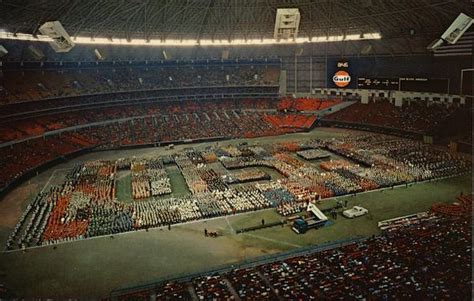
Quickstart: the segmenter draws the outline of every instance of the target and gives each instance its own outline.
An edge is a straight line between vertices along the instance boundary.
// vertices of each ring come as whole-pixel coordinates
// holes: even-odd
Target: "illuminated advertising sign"
[[[336,86],[341,88],[346,87],[350,84],[351,80],[351,76],[350,75],[347,71],[341,70],[335,73],[332,79],[334,83]]]

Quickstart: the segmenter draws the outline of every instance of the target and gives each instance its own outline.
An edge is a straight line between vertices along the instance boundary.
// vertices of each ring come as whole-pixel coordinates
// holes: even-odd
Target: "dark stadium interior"
[[[474,92],[474,8],[471,0],[384,1],[380,0],[305,1],[257,0],[122,1],[102,0],[4,0],[0,2],[0,284],[0,299],[206,300],[472,300],[472,120]]]

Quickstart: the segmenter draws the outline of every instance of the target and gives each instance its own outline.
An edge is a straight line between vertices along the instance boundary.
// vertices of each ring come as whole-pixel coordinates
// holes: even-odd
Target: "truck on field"
[[[298,234],[302,234],[306,233],[309,229],[315,229],[319,228],[323,226],[327,223],[328,219],[324,213],[316,207],[316,205],[312,203],[309,203],[307,209],[308,215],[310,216],[306,217],[299,217],[294,220],[292,226],[292,230]]]

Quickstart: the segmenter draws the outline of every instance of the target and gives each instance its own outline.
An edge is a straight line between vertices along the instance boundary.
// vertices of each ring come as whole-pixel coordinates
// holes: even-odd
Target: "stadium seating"
[[[420,100],[411,103],[402,107],[397,107],[393,104],[387,101],[382,101],[372,102],[368,104],[363,104],[359,102],[353,104],[332,114],[325,116],[323,120],[346,123],[352,125],[370,125],[401,130],[413,133],[425,133],[432,132],[432,129],[439,127],[449,116],[465,109],[454,106],[447,106],[443,104],[432,104],[428,106],[426,103]]]
[[[311,128],[315,121],[316,121],[317,117],[313,115],[289,114],[277,114],[273,115],[266,115],[265,118],[268,122],[274,125],[275,127],[284,128],[288,130],[295,129],[307,129]]]
[[[187,114],[204,111],[219,111],[246,110],[254,110],[257,104],[260,108],[271,109],[276,101],[269,99],[264,99],[260,100],[246,100],[241,103],[237,100],[200,101],[202,102],[193,101],[148,103],[137,105],[128,105],[104,107],[99,110],[95,109],[86,109],[79,111],[72,111],[28,118],[4,123],[0,127],[2,130],[0,133],[0,143],[23,139],[40,135],[50,131],[98,122],[127,118],[155,115]]]
[[[2,157],[0,163],[5,171],[0,180],[0,186],[4,186],[27,171],[41,165],[58,157],[74,153],[80,150],[92,147],[107,149],[133,145],[142,145],[208,138],[231,137],[244,137],[248,138],[262,136],[278,135],[287,131],[266,122],[262,113],[251,112],[247,113],[206,111],[192,114],[176,114],[157,117],[155,116],[82,128],[74,131],[64,132],[58,135],[40,137],[1,148]],[[69,120],[64,120],[65,125]],[[26,132],[23,137],[28,137]]]
[[[33,101],[50,98],[128,91],[194,87],[231,86],[274,86],[278,84],[279,68],[275,66],[222,65],[189,65],[169,64],[165,66],[124,66],[86,67],[47,69],[5,69],[4,74],[5,80],[3,85],[5,90],[5,95],[0,104],[5,104],[18,102]]]
[[[140,105],[111,106],[100,109],[84,109],[22,118],[13,122],[7,121],[1,125],[0,144],[4,144],[0,151],[3,155],[0,163],[6,171],[0,179],[0,187],[4,187],[19,176],[58,157],[75,153],[83,149],[94,147],[106,149],[135,145],[153,145],[157,143],[186,141],[200,139],[269,136],[310,129],[317,118],[313,115],[287,114],[259,111],[275,109],[276,101],[272,99],[252,100],[237,100],[225,99],[214,101],[177,101],[145,103]],[[50,134],[59,130],[63,132]]]
[[[336,99],[327,99],[305,98],[283,98],[278,102],[277,106],[278,110],[283,111],[287,110],[288,111],[315,111],[324,110],[330,107],[342,102],[342,100]]]

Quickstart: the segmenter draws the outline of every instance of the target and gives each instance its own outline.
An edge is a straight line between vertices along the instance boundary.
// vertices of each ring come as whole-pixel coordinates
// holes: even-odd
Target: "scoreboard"
[[[358,77],[357,86],[360,89],[389,90],[413,91],[420,92],[449,93],[449,79],[437,78],[411,77],[390,78],[382,77]]]
[[[358,80],[358,85],[357,85],[359,89],[364,89],[385,90],[399,90],[399,79],[397,78],[372,77],[371,77],[359,77]]]
[[[405,77],[400,79],[400,90],[405,91],[429,92],[440,93],[449,93],[449,87],[450,81],[446,78],[434,78],[412,77]]]

